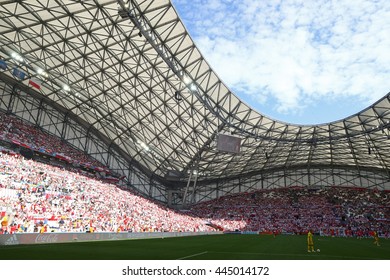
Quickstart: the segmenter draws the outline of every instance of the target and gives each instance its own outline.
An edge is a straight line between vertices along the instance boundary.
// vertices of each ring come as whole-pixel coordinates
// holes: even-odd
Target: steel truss
[[[12,80],[5,84],[0,78],[0,111],[7,114],[11,114],[32,124],[38,129],[42,130],[49,134],[59,138],[71,146],[84,152],[91,157],[110,167],[112,172],[126,176],[127,186],[135,192],[141,195],[163,202],[167,202],[166,188],[146,175],[134,165],[129,163],[116,147],[91,127],[91,125],[82,121],[75,116],[72,116],[70,112],[62,111],[63,108],[58,107],[53,104],[48,104],[46,100],[32,97],[33,92],[28,87],[26,93],[19,87],[24,85],[12,84]]]
[[[255,111],[239,100],[218,77],[199,52],[169,0],[109,0],[61,1],[38,0],[34,1],[0,1],[0,59],[7,65],[0,72],[2,82],[0,108],[27,120],[87,153],[126,177],[133,188],[150,197],[172,205],[186,204],[209,199],[228,193],[256,189],[312,184],[327,185],[357,185],[370,188],[389,189],[390,143],[390,95],[388,94],[367,109],[345,119],[318,125],[295,125],[274,120]],[[242,140],[239,154],[218,151],[216,140],[219,134],[235,135]],[[13,75],[14,67],[22,71],[27,75],[20,80]],[[41,83],[39,90],[28,83],[33,77]]]

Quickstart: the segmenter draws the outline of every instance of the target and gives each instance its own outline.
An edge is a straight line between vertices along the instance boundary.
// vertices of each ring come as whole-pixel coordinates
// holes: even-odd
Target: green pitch
[[[355,238],[337,238],[314,236],[315,249],[319,248],[321,252],[307,253],[306,236],[298,236],[280,235],[275,237],[268,235],[227,235],[187,237],[117,241],[84,242],[56,244],[0,246],[0,259],[7,260],[132,260],[174,260],[178,259],[189,260],[379,260],[390,260],[390,239],[380,239],[380,246],[373,245],[373,238],[359,240]]]

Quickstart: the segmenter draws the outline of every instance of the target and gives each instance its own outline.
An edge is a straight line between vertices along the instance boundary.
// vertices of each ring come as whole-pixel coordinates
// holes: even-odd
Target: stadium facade
[[[112,0],[57,1],[37,0],[33,1],[0,1],[0,110],[19,117],[56,136],[101,162],[123,179],[129,187],[146,196],[174,207],[182,207],[228,194],[263,189],[298,186],[308,186],[313,188],[333,186],[360,187],[390,191],[390,94],[387,94],[373,105],[347,118],[329,123],[313,125],[299,125],[281,122],[257,112],[234,95],[211,68],[194,43],[169,0]]]

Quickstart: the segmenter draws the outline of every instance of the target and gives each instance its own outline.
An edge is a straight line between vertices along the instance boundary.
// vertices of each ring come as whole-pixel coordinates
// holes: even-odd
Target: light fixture
[[[151,150],[149,148],[145,143],[141,142],[141,144],[140,144],[142,148],[143,148],[147,151]]]
[[[69,86],[65,84],[63,87],[64,90],[66,91],[70,91],[70,87]]]
[[[188,85],[191,83],[191,79],[186,75],[184,75],[183,78],[184,83]]]
[[[18,61],[23,62],[24,60],[22,56],[14,52],[11,54],[12,58],[13,58]]]
[[[190,87],[191,91],[196,91],[197,89],[197,87],[196,86],[193,82]]]
[[[37,71],[38,75],[42,76],[46,78],[48,77],[48,73],[42,69],[40,68],[38,68]]]

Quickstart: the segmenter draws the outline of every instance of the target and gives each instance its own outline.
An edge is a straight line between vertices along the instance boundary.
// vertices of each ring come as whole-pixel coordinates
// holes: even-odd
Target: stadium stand
[[[72,147],[58,138],[43,131],[35,127],[31,124],[12,115],[8,115],[0,112],[0,140],[13,144],[20,149],[26,148],[25,149],[29,150],[65,161],[69,163],[78,164],[90,167],[106,168],[101,163],[89,157],[79,150]]]
[[[72,166],[54,166],[32,160],[8,149],[1,148],[0,163],[0,207],[2,220],[6,217],[7,225],[2,228],[2,233],[59,231],[64,232],[100,232],[107,231],[111,232],[126,231],[138,232],[145,231],[208,231],[212,230],[293,233],[298,234],[305,233],[309,228],[324,235],[355,236],[359,235],[368,236],[373,230],[378,231],[381,236],[389,236],[390,208],[390,192],[362,188],[342,187],[310,188],[300,187],[284,188],[231,195],[195,205],[190,212],[181,213],[170,209],[132,193],[128,190],[102,180],[93,173]],[[15,144],[18,150],[22,147],[50,155],[59,153],[70,161],[100,166],[102,165],[88,158],[81,152],[63,143],[57,138],[41,131],[28,123],[10,115],[0,114],[0,140]]]
[[[67,170],[63,168],[34,161],[3,149],[0,155],[0,202],[1,218],[7,217],[8,223],[7,227],[2,229],[2,233],[33,232],[83,232],[96,231],[101,232],[106,231],[110,232],[127,231],[135,232],[174,231],[198,231],[213,230],[200,218],[177,212],[139,196],[132,194],[129,190],[121,189],[117,186],[100,180],[78,169]]]
[[[364,188],[331,186],[333,187],[317,188],[313,189],[302,187],[283,188],[271,190],[258,191],[250,193],[238,194],[223,197],[196,205],[192,208],[192,212],[197,215],[208,219],[210,223],[218,225],[226,230],[235,231],[257,231],[267,233],[275,232],[301,234],[306,233],[309,228],[323,235],[356,236],[362,234],[368,237],[372,231],[379,231],[382,236],[389,237],[390,227],[390,193],[385,191],[369,190]]]
[[[301,234],[306,232],[309,228],[324,235],[355,236],[359,235],[368,236],[373,230],[378,231],[381,236],[388,237],[390,216],[389,206],[390,198],[388,192],[359,188],[331,187],[319,189],[311,189],[302,187],[286,188],[233,195],[195,205],[190,212],[181,213],[134,194],[127,190],[100,180],[91,174],[75,168],[68,170],[62,167],[53,166],[27,159],[20,155],[8,150],[2,149],[0,156],[0,207],[2,221],[6,216],[9,224],[1,229],[3,233],[42,232],[58,231],[63,232],[107,232],[129,231],[133,232],[176,231],[209,231],[214,230],[237,231],[250,231],[264,233],[276,232]]]

